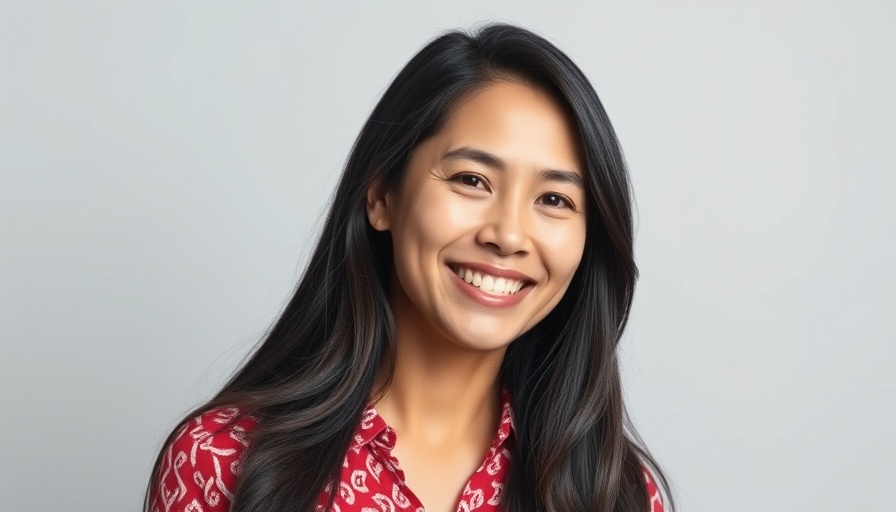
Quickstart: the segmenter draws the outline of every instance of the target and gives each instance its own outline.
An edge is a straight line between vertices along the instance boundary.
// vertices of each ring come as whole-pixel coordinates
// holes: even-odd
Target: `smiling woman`
[[[582,168],[581,153],[573,124],[560,104],[544,91],[514,82],[500,81],[480,87],[470,98],[459,102],[444,128],[414,149],[410,156],[405,177],[399,188],[374,187],[368,197],[368,215],[374,229],[391,232],[395,274],[391,297],[397,328],[417,324],[425,332],[398,332],[399,349],[420,339],[429,344],[452,343],[488,352],[494,376],[510,343],[531,329],[553,309],[565,293],[580,262],[585,243],[586,213],[575,208],[585,203],[581,171],[555,171]],[[421,323],[403,321],[404,316],[424,319]]]
[[[626,429],[616,350],[629,311],[637,271],[633,259],[631,207],[627,173],[610,123],[590,83],[566,56],[543,38],[512,25],[490,25],[473,34],[450,32],[429,43],[403,69],[376,106],[352,150],[319,243],[290,303],[256,352],[214,399],[195,410],[168,439],[156,463],[144,508],[151,511],[473,510],[646,512],[664,509],[655,477],[667,487],[658,466]]]

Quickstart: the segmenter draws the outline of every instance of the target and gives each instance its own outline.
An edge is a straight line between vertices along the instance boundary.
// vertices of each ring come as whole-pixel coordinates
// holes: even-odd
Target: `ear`
[[[387,187],[380,180],[368,187],[366,205],[368,220],[371,226],[378,231],[386,231],[390,229],[390,212],[389,208],[391,200],[391,194]]]

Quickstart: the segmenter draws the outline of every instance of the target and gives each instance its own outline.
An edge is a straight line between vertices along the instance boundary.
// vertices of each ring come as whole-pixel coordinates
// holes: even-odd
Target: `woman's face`
[[[582,257],[586,233],[586,199],[582,161],[575,128],[560,104],[548,92],[518,83],[498,82],[479,88],[457,105],[443,130],[418,145],[411,154],[405,179],[395,190],[371,189],[368,199],[369,220],[375,229],[391,232],[394,251],[394,276],[392,305],[399,333],[410,331],[415,335],[445,340],[474,350],[500,350],[542,320],[557,304],[568,287]]]

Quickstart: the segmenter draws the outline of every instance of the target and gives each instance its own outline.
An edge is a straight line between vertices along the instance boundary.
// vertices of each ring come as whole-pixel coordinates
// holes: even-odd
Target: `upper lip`
[[[510,269],[496,267],[492,265],[482,263],[464,262],[449,262],[449,266],[466,268],[499,277],[522,281],[525,283],[532,283],[536,280],[523,273]]]

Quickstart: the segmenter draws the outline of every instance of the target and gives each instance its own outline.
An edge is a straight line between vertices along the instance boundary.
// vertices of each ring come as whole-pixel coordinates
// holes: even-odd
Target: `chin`
[[[478,351],[487,352],[506,349],[518,336],[512,336],[505,333],[495,333],[489,334],[480,332],[478,333],[455,333],[451,337],[456,344],[465,348]]]

